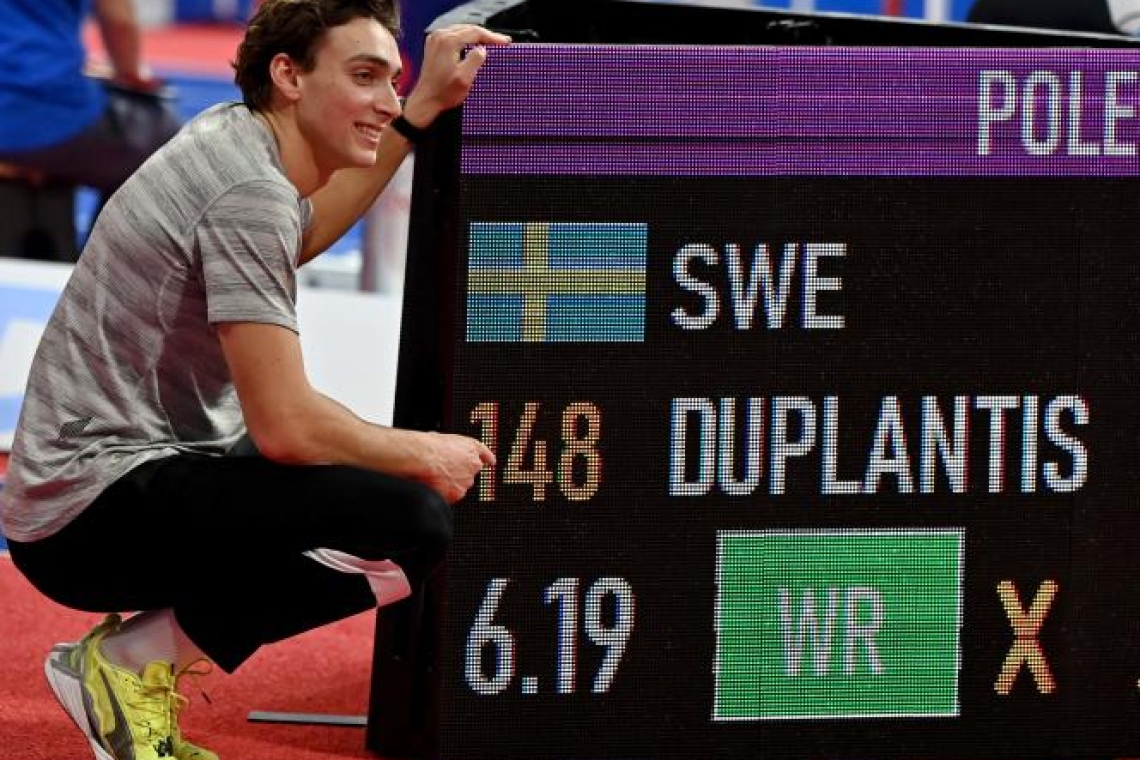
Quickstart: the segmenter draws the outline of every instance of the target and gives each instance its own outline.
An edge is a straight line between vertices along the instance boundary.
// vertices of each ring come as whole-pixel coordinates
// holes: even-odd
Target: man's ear
[[[270,62],[269,66],[271,79],[275,87],[286,100],[291,103],[296,101],[300,97],[299,84],[300,67],[291,57],[283,53],[277,53]]]

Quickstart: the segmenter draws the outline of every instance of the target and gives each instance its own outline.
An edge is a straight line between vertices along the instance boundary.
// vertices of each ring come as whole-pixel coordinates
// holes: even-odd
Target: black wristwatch
[[[390,122],[390,127],[405,138],[409,143],[414,144],[421,142],[428,132],[428,128],[419,127],[413,124],[406,119],[402,113]]]

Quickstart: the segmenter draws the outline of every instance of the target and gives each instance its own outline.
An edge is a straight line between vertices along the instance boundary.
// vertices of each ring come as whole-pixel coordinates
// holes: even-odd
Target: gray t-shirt
[[[223,455],[245,432],[241,411],[213,324],[221,322],[271,323],[296,331],[296,266],[312,207],[285,177],[273,135],[244,105],[223,104],[201,114],[155,155],[113,196],[105,208],[47,326],[33,364],[10,459],[6,488],[0,492],[0,523],[6,536],[21,542],[42,539],[63,528],[115,480],[145,461],[185,452]]]

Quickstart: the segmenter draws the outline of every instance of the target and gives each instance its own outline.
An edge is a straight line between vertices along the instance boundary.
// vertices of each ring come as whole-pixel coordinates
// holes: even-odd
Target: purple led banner
[[[1132,176],[1140,174],[1140,53],[1134,50],[1036,49],[1032,50],[539,45],[518,45],[492,52],[464,109],[462,169],[467,174],[578,174],[755,176],[764,175],[887,175]]]

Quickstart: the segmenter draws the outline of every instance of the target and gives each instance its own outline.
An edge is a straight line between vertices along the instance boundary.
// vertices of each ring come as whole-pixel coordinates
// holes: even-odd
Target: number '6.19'
[[[555,670],[555,691],[560,694],[576,693],[579,632],[579,619],[590,642],[606,650],[593,680],[591,693],[599,694],[609,692],[633,630],[635,617],[635,597],[628,580],[616,577],[603,577],[591,584],[582,599],[580,578],[559,578],[543,591],[544,603],[557,605],[557,639]],[[494,578],[489,583],[468,635],[465,650],[465,679],[472,691],[485,697],[506,692],[517,679],[516,633],[494,620],[509,582],[508,578]],[[532,675],[521,679],[523,694],[537,694],[539,678]],[[526,631],[534,636],[538,631],[532,627]]]

